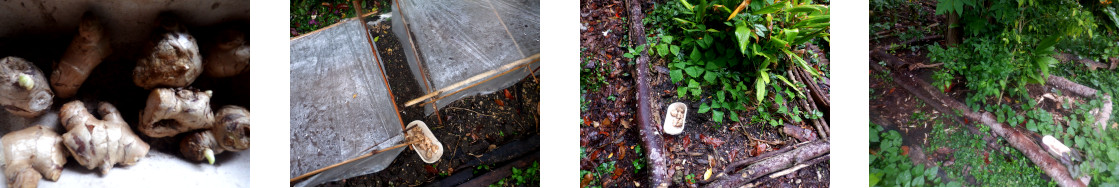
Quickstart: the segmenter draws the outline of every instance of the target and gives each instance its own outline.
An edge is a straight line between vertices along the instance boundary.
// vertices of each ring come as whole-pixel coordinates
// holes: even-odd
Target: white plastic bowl
[[[679,102],[675,102],[668,106],[664,111],[665,115],[664,116],[665,118],[662,126],[665,133],[672,135],[676,135],[681,134],[686,125],[679,127],[672,126],[679,120],[670,115],[670,112],[675,109],[681,107],[684,109],[683,118],[680,118],[679,121],[686,121],[688,109],[686,104]]]
[[[409,123],[405,130],[410,130],[408,129],[414,126],[420,126],[420,128],[427,139],[434,141],[437,147],[436,152],[431,158],[427,158],[426,151],[420,150],[416,148],[416,144],[411,145],[412,149],[417,152],[422,160],[426,163],[433,163],[438,161],[441,157],[443,153],[444,149],[442,144],[434,136],[424,122],[418,120],[412,121],[414,122]],[[407,134],[407,132],[404,133]]]

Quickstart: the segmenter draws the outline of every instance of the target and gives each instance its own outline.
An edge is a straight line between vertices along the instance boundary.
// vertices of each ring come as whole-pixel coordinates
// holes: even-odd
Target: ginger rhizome
[[[249,148],[250,143],[249,136],[250,126],[249,117],[249,111],[241,107],[229,105],[222,108],[216,116],[217,120],[210,129],[205,131],[192,133],[182,140],[180,144],[181,153],[188,159],[196,161],[206,160],[212,165],[214,161],[214,155],[222,153],[225,151],[241,151]]]
[[[435,140],[429,139],[424,133],[422,128],[417,127],[409,129],[409,131],[406,135],[406,140],[412,143],[413,149],[418,151],[422,155],[424,155],[423,159],[429,159],[434,158],[437,153],[439,148]]]
[[[83,16],[78,29],[78,35],[74,37],[67,50],[63,55],[59,63],[55,65],[53,72],[50,79],[51,84],[58,97],[63,98],[69,98],[75,95],[82,84],[88,77],[92,70],[102,62],[112,51],[111,47],[101,24],[93,15],[88,13]]]
[[[0,60],[0,94],[0,105],[13,114],[23,117],[35,117],[40,115],[51,106],[54,93],[52,92],[45,76],[37,67],[30,62],[24,59],[16,57],[7,57]]]
[[[115,107],[108,103],[101,103],[97,110],[103,119],[97,119],[89,112],[81,101],[73,101],[63,105],[60,111],[60,119],[64,128],[69,131],[63,134],[63,143],[69,151],[80,164],[88,169],[101,168],[101,174],[106,174],[115,164],[132,165],[148,153],[150,146],[133,133],[128,124],[124,121]]]
[[[214,116],[210,107],[210,91],[201,91],[178,88],[157,88],[150,93],[146,107],[141,113],[140,125],[138,127],[141,132],[148,136],[157,138],[177,135],[177,134],[193,130],[209,128],[211,123],[214,122]]]
[[[2,161],[4,166],[4,173],[7,178],[7,187],[37,187],[39,180],[45,178],[52,181],[56,181],[60,177],[62,169],[66,162],[66,158],[67,154],[62,145],[62,139],[57,133],[47,128],[37,125],[9,133],[0,138],[0,161]]]
[[[243,33],[235,30],[226,30],[219,35],[218,42],[216,46],[209,48],[204,59],[205,73],[212,77],[230,77],[247,71],[249,67],[250,53],[249,46]]]
[[[165,21],[162,22],[164,32],[159,38],[154,47],[148,52],[146,57],[142,57],[137,63],[137,65],[133,72],[133,78],[136,85],[148,89],[159,86],[174,87],[184,87],[192,83],[202,73],[202,59],[195,38],[187,32],[185,27],[176,23]]]

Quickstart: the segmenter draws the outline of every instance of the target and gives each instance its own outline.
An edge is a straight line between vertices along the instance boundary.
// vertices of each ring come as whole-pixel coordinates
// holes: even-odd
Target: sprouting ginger
[[[141,117],[138,128],[143,133],[148,136],[157,138],[162,137],[172,136],[192,130],[209,128],[210,124],[214,122],[214,116],[210,107],[209,103],[211,95],[209,91],[201,91],[178,88],[157,88],[150,93],[146,107],[141,113]]]
[[[108,103],[101,103],[98,110],[103,119],[99,120],[86,110],[84,104],[80,101],[73,101],[63,105],[60,111],[60,119],[67,132],[62,135],[64,145],[73,156],[80,164],[88,169],[101,168],[101,174],[106,174],[115,164],[132,165],[148,153],[150,146],[133,133],[128,124],[124,121],[115,107]]]
[[[32,126],[27,128],[9,133],[0,138],[0,161],[2,161],[4,166],[4,172],[8,181],[7,187],[37,187],[39,179],[45,178],[55,182],[60,177],[62,169],[66,162],[66,158],[67,154],[62,145],[62,139],[57,133],[47,128],[40,126]]]
[[[78,29],[78,35],[74,37],[67,50],[63,55],[59,63],[55,65],[54,70],[50,78],[51,84],[58,97],[63,98],[68,98],[73,96],[95,67],[99,65],[112,51],[100,21],[93,17],[91,13],[86,13],[82,18],[81,22]]]
[[[188,159],[196,161],[207,160],[210,164],[214,164],[214,155],[222,153],[225,151],[241,151],[249,148],[250,143],[249,136],[250,126],[249,115],[249,111],[241,107],[229,105],[222,108],[216,116],[217,120],[210,129],[205,131],[192,133],[182,140],[180,144],[181,153]]]
[[[244,34],[235,30],[228,30],[220,34],[217,45],[209,49],[204,59],[205,73],[212,77],[230,77],[241,73],[247,71],[249,67],[250,53],[249,45],[245,40]]]
[[[153,49],[147,53],[147,57],[142,57],[137,63],[137,65],[133,72],[133,79],[136,85],[146,89],[150,89],[157,86],[178,87],[184,87],[192,83],[202,73],[202,59],[196,42],[193,36],[188,33],[185,27],[177,23],[166,21],[161,21],[162,28],[166,32],[161,35]]]
[[[13,114],[23,117],[35,117],[40,115],[51,106],[54,94],[52,92],[45,76],[36,66],[24,59],[16,57],[7,57],[0,60],[0,94],[0,105]]]

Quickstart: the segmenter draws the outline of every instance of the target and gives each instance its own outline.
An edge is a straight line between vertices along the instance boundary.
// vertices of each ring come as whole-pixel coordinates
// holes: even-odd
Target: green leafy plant
[[[290,2],[291,11],[290,22],[291,37],[297,36],[326,27],[345,19],[350,18],[355,16],[353,5],[350,1],[340,0],[296,0]],[[377,12],[381,10],[388,10],[387,7],[378,7],[374,5],[385,6],[389,5],[389,0],[377,0],[373,1],[360,1],[364,13]]]
[[[806,61],[803,54],[794,52],[802,44],[809,42],[820,42],[829,40],[830,12],[828,6],[814,4],[810,1],[795,3],[791,1],[770,2],[762,1],[752,1],[747,9],[735,15],[728,7],[740,4],[741,0],[700,0],[691,4],[687,0],[668,1],[664,6],[659,6],[642,22],[652,25],[664,25],[671,26],[649,30],[652,53],[669,60],[670,76],[673,82],[682,84],[677,88],[677,96],[689,98],[710,97],[711,101],[701,104],[698,113],[711,113],[714,122],[722,123],[724,119],[739,121],[739,112],[746,110],[745,104],[753,103],[761,106],[759,110],[763,114],[762,122],[769,121],[773,124],[788,120],[799,121],[800,116],[784,99],[805,96],[802,92],[803,84],[791,82],[785,75],[792,67],[800,68],[814,77],[820,77],[820,72]],[[778,116],[773,116],[763,110],[773,107]],[[747,92],[753,92],[752,96],[747,96]]]
[[[964,12],[965,5],[970,6],[975,6],[975,0],[938,0],[936,8],[936,15],[950,14],[954,13],[956,14],[960,14]]]
[[[935,167],[926,168],[922,165],[912,165],[904,154],[901,148],[902,140],[901,136],[896,130],[884,131],[882,127],[872,123],[870,127],[871,135],[870,141],[872,146],[877,143],[878,152],[870,156],[870,161],[871,165],[869,179],[870,186],[923,186],[936,185],[941,181],[938,175],[939,167]]]
[[[632,162],[634,167],[634,173],[637,173],[645,167],[645,158],[643,155],[642,149],[640,145],[635,145],[634,151],[637,155],[638,157]]]

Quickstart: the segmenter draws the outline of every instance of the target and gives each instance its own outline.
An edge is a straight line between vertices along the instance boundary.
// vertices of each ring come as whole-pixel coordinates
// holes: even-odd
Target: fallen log
[[[474,169],[470,168],[461,171],[457,171],[452,175],[436,182],[425,185],[427,187],[449,187],[458,185],[470,180],[473,176]]]
[[[973,111],[964,104],[949,97],[925,82],[920,80],[918,76],[906,71],[899,71],[904,65],[903,61],[881,50],[873,50],[871,54],[872,59],[877,59],[888,63],[894,71],[885,71],[890,69],[871,62],[871,67],[882,72],[888,72],[894,82],[931,106],[942,112],[956,112],[964,118],[987,125],[999,136],[1005,138],[1009,144],[1020,151],[1034,163],[1040,167],[1044,172],[1061,186],[1086,186],[1081,182],[1071,177],[1067,169],[1032,140],[1019,130],[998,122],[994,116],[988,112]]]
[[[1110,95],[1104,94],[1097,96],[1097,90],[1088,87],[1071,81],[1059,76],[1050,76],[1047,80],[1047,84],[1066,92],[1086,98],[1094,98],[1098,97],[1102,100],[1104,105],[1097,109],[1093,109],[1091,113],[1096,117],[1096,121],[1097,131],[1101,131],[1101,132],[1107,128],[1107,124],[1110,120],[1110,116],[1113,109],[1111,97]]]
[[[825,93],[818,87],[815,79],[804,70],[794,67],[792,69],[797,78],[808,87],[808,91],[811,95],[809,100],[812,101],[810,104],[825,114],[825,119],[830,116],[830,102],[829,95]]]
[[[818,135],[825,140],[829,140],[828,135],[829,134],[822,126],[826,125],[824,122],[823,124],[820,117],[816,119],[806,119],[804,120],[806,124],[809,124],[815,127]],[[801,108],[810,113],[814,110],[820,111],[814,107],[816,105],[809,105],[812,101],[813,97],[809,96],[803,99],[799,100],[795,100],[796,105],[800,106]],[[795,70],[791,69],[787,71],[787,76],[791,78],[794,83],[805,83],[801,78],[801,77],[794,74]],[[809,140],[801,140],[804,141],[811,141]]]
[[[830,151],[830,142],[819,140],[788,148],[794,148],[783,152],[769,152],[764,155],[748,159],[750,165],[741,170],[732,170],[736,168],[735,166],[727,166],[725,170],[730,170],[735,173],[725,174],[721,173],[717,176],[705,181],[715,180],[704,186],[707,187],[740,187],[761,177],[784,171],[797,169],[817,163],[828,160],[827,156]],[[742,164],[737,162],[734,164]]]
[[[460,171],[464,169],[471,168],[481,165],[491,165],[514,159],[532,152],[538,152],[540,144],[540,135],[534,135],[526,139],[517,141],[503,145],[498,148],[484,154],[478,159],[462,164],[455,168],[455,171]]]
[[[483,187],[488,186],[512,174],[511,169],[514,167],[521,168],[525,168],[530,165],[531,165],[533,161],[537,161],[539,158],[539,153],[534,153],[536,154],[529,155],[511,163],[501,167],[483,175],[476,177],[469,181],[457,186],[464,187]]]
[[[1106,64],[1102,63],[1089,59],[1081,58],[1075,55],[1067,53],[1059,53],[1052,56],[1061,62],[1069,62],[1074,61],[1078,63],[1084,64],[1089,70],[1094,71],[1098,69],[1109,69],[1110,67]]]
[[[664,148],[664,142],[659,130],[659,126],[655,125],[651,119],[649,99],[649,69],[648,62],[649,60],[647,48],[637,57],[635,67],[637,74],[637,89],[636,96],[638,105],[637,118],[637,122],[641,130],[641,137],[647,149],[645,154],[648,158],[648,164],[650,168],[649,175],[649,185],[652,187],[667,187],[671,186],[670,176],[668,174],[668,161],[663,152]],[[628,6],[629,20],[643,20],[644,15],[640,4],[645,1],[629,0],[627,2]],[[639,21],[630,21],[629,36],[645,36],[643,23]],[[646,45],[645,37],[631,37],[632,42],[632,46],[642,46]]]

